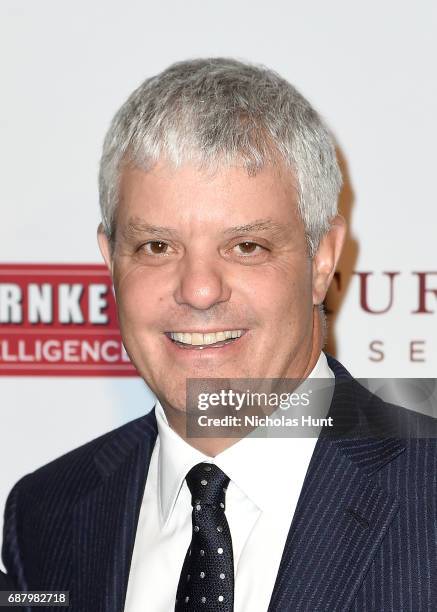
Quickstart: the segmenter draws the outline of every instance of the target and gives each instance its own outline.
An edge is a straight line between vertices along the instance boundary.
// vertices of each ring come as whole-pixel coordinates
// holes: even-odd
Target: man
[[[10,494],[6,508],[3,559],[19,588],[70,590],[71,610],[92,612],[214,610],[244,612],[312,610],[432,610],[437,606],[436,587],[435,446],[433,441],[372,435],[383,405],[357,384],[339,362],[323,353],[324,323],[322,304],[336,268],[347,230],[336,206],[341,180],[331,137],[313,108],[290,84],[270,70],[229,59],[211,58],[177,63],[139,86],[115,116],[105,140],[100,173],[102,220],[98,235],[101,251],[113,278],[121,333],[130,358],[159,401],[151,413],[68,454],[22,479]],[[336,382],[330,412],[345,417],[348,435],[297,439],[189,435],[185,419],[195,412],[186,395],[187,379],[324,379]]]

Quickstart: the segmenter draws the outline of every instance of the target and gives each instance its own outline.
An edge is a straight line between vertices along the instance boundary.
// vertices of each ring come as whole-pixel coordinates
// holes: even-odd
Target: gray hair
[[[309,256],[313,256],[323,235],[329,230],[331,218],[337,214],[337,201],[342,182],[332,137],[319,116],[306,99],[289,83],[275,72],[263,66],[220,57],[195,59],[174,63],[161,73],[146,80],[132,93],[113,118],[104,142],[99,175],[100,203],[103,227],[112,247],[115,239],[115,215],[118,202],[119,180],[124,164],[132,164],[148,171],[162,156],[177,167],[188,161],[195,161],[202,169],[242,163],[251,177],[266,165],[280,162],[292,172],[297,183],[299,211],[305,227]]]

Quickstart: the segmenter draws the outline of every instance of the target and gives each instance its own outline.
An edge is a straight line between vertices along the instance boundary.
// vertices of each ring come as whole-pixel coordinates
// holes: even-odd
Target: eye
[[[234,248],[239,250],[243,257],[260,254],[265,248],[260,245],[254,242],[248,241],[236,244]]]
[[[162,241],[149,241],[140,246],[140,250],[144,250],[148,255],[168,255],[167,251],[169,246],[168,244]]]

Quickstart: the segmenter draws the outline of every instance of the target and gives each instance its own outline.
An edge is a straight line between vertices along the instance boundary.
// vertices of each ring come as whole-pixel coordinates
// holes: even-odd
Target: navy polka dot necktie
[[[226,489],[230,479],[215,464],[199,463],[188,472],[186,481],[192,495],[192,539],[183,564],[177,591],[175,612],[232,612],[234,595],[234,571],[232,541],[229,527],[225,514],[225,499]]]

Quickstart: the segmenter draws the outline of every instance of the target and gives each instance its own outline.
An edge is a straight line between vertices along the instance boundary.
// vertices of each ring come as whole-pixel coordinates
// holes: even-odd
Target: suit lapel
[[[317,442],[305,479],[287,539],[269,607],[269,612],[309,610],[345,610],[349,609],[377,550],[398,509],[397,499],[380,487],[372,476],[378,470],[405,450],[401,442],[395,439],[378,439],[366,435],[366,431],[371,430],[363,406],[371,400],[369,394],[353,380],[344,368],[332,358],[327,359],[336,376],[336,384],[330,413],[340,425],[334,435],[322,433]]]
[[[73,609],[83,612],[119,612],[123,609],[138,517],[151,456],[157,435],[155,414],[153,409],[152,412],[115,432],[101,448],[95,456],[95,463],[101,476],[101,483],[83,498],[75,507],[73,513],[73,553],[74,579],[70,595]]]

